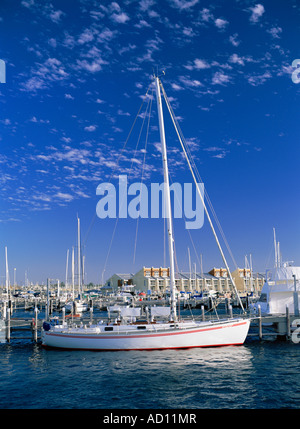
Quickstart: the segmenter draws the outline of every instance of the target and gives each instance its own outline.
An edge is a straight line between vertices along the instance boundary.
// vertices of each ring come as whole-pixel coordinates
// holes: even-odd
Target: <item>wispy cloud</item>
[[[253,7],[250,7],[249,10],[251,13],[251,14],[250,18],[249,18],[252,23],[257,23],[262,16],[264,14],[265,10],[264,6],[261,4],[257,4]]]
[[[268,71],[263,72],[265,73],[259,74],[255,74],[248,76],[247,81],[248,79],[249,84],[250,84],[253,86],[258,86],[263,84],[272,77],[272,74]]]
[[[33,76],[21,84],[22,90],[33,92],[37,91],[37,90],[46,88],[52,82],[63,81],[69,77],[69,73],[67,73],[64,66],[61,61],[53,57],[49,58],[42,63],[37,63],[35,68],[33,66],[31,73]]]
[[[224,85],[231,82],[231,78],[229,75],[219,71],[217,72],[215,72],[212,78],[212,84],[215,85]]]
[[[170,0],[170,4],[175,7],[181,10],[189,9],[194,6],[200,1],[198,0]]]
[[[210,68],[210,66],[206,60],[195,58],[197,59],[194,59],[193,63],[190,63],[184,67],[187,69],[190,70],[198,70]]]
[[[238,33],[234,33],[236,34],[231,35],[229,38],[230,43],[234,46],[237,47],[239,46],[241,42],[240,41],[238,38]]]
[[[266,31],[275,39],[279,39],[281,37],[282,29],[282,28],[278,26],[279,27],[273,27]]]
[[[219,147],[211,146],[213,147],[204,148],[204,151],[206,151],[210,153],[213,158],[223,159],[226,155],[229,152],[223,149],[224,148]]]

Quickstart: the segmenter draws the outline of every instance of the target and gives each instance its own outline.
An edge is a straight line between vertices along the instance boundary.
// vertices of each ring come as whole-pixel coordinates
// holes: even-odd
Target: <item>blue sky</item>
[[[299,35],[300,5],[297,0],[227,1],[180,0],[131,0],[114,2],[90,0],[64,0],[47,2],[39,0],[0,0],[0,58],[6,62],[6,83],[0,85],[0,202],[0,282],[4,282],[5,270],[4,258],[6,245],[11,279],[16,268],[18,282],[24,282],[25,270],[31,282],[45,282],[47,277],[64,280],[67,250],[76,245],[77,213],[80,218],[86,259],[86,281],[99,282],[115,272],[135,272],[143,266],[163,266],[166,260],[164,248],[164,222],[160,219],[139,219],[136,242],[137,223],[134,219],[103,220],[96,217],[97,186],[119,174],[130,174],[134,182],[139,180],[145,155],[144,179],[146,184],[161,182],[161,160],[155,102],[147,142],[144,134],[136,147],[143,116],[139,116],[125,150],[121,152],[154,71],[165,71],[163,83],[234,257],[234,261],[228,256],[229,267],[244,266],[245,255],[252,255],[254,271],[263,271],[273,264],[273,227],[275,227],[284,260],[292,260],[299,264],[299,86],[292,81],[292,61],[300,57]],[[201,253],[204,271],[223,265],[207,221],[201,229],[188,233],[181,218],[174,222],[178,270],[189,270],[188,249],[198,270]],[[174,132],[166,122],[171,181],[192,182]]]

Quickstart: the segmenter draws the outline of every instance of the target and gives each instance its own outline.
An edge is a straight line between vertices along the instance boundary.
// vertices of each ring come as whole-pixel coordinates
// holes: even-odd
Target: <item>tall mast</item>
[[[79,296],[81,293],[81,265],[80,261],[81,257],[80,256],[80,220],[81,219],[77,218],[78,224],[78,286]]]
[[[74,297],[75,281],[75,262],[74,251],[74,247],[72,247],[72,299],[74,302],[75,295]]]
[[[6,269],[6,284],[7,296],[9,296],[9,277],[8,262],[7,251],[7,247],[5,247],[5,253]]]
[[[65,283],[65,290],[68,290],[68,268],[69,252],[69,248],[67,251],[66,267]]]
[[[278,264],[278,259],[277,248],[276,235],[275,228],[273,228],[274,241],[274,245],[275,261],[275,268],[277,268]]]
[[[176,306],[175,285],[174,252],[173,228],[172,221],[171,203],[170,196],[169,176],[167,158],[166,144],[165,135],[163,114],[161,97],[160,88],[160,82],[158,77],[155,77],[156,96],[157,102],[159,122],[160,135],[162,150],[162,155],[164,175],[165,190],[166,206],[167,227],[168,231],[169,259],[170,257],[170,287],[171,309],[171,316],[172,320],[177,321]]]

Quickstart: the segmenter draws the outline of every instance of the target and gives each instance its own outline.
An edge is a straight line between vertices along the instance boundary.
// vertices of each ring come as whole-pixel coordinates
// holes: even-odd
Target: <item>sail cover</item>
[[[120,310],[122,317],[136,317],[140,316],[141,312],[141,309],[139,308],[135,308],[129,307],[131,308],[125,307],[124,307]]]
[[[154,316],[165,316],[165,317],[170,315],[170,307],[151,307],[151,315]]]

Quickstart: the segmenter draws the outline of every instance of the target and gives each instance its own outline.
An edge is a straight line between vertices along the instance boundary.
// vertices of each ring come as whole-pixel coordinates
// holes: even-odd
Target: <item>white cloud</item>
[[[92,132],[96,130],[96,126],[94,125],[89,125],[91,126],[86,126],[84,129],[85,131]]]
[[[212,82],[214,84],[224,85],[225,84],[230,82],[230,76],[227,75],[222,72],[216,72],[213,77]]]
[[[117,114],[121,116],[130,116],[130,113],[126,112],[125,113],[122,109],[118,109]]]
[[[137,58],[138,63],[139,62],[148,61],[152,62],[155,61],[152,57],[155,51],[159,51],[160,50],[160,46],[163,42],[163,40],[158,37],[155,39],[151,39],[146,42],[145,46],[147,49],[146,53],[142,56]]]
[[[210,67],[210,65],[204,60],[196,58],[193,62],[191,65],[191,63],[185,66],[184,67],[189,70],[193,70],[195,69],[197,70],[206,69]]]
[[[182,30],[182,33],[186,36],[190,37],[194,37],[195,34],[192,28],[188,27],[184,27]]]
[[[175,91],[183,90],[183,87],[182,87],[175,83],[172,83],[171,86]]]
[[[121,9],[118,3],[116,2],[112,2],[110,5],[110,10],[114,10],[118,12],[120,12]]]
[[[38,195],[34,195],[31,197],[35,200],[38,200],[46,202],[51,202],[51,197],[49,195],[45,194],[36,194]]]
[[[204,60],[198,59],[198,58],[194,60],[194,68],[197,69],[205,69],[210,67],[210,65]]]
[[[224,29],[228,24],[228,21],[225,20],[220,18],[217,18],[215,21],[215,23],[216,27],[220,29]]]
[[[144,20],[140,20],[139,23],[134,25],[137,29],[138,28],[151,27],[151,25],[147,22]]]
[[[117,33],[117,31],[113,31],[108,28],[105,28],[102,32],[98,34],[97,39],[100,42],[105,43],[113,39],[113,38]]]
[[[214,147],[209,147],[204,149],[205,151],[213,153],[212,157],[215,158],[222,159],[227,155],[225,154],[229,152],[227,151],[222,148],[213,146]],[[220,153],[215,153],[218,152]]]
[[[35,92],[37,90],[46,88],[46,86],[45,82],[41,79],[37,77],[33,77],[29,79],[23,84],[22,85],[23,90],[31,92]]]
[[[272,37],[276,39],[280,38],[280,34],[282,33],[282,28],[280,27],[273,27],[269,30],[267,30],[268,33],[272,35]]]
[[[21,85],[25,91],[31,91],[33,92],[39,89],[43,89],[47,87],[50,82],[61,81],[67,78],[69,75],[65,70],[63,64],[58,59],[54,58],[49,58],[43,63],[37,63],[36,69],[32,69],[31,73],[32,77],[26,81]]]
[[[177,8],[181,10],[188,9],[191,7],[192,7],[198,3],[200,1],[198,0],[171,0],[171,5],[172,5]]]
[[[57,44],[57,42],[55,38],[50,38],[48,41],[49,45],[54,48],[56,48]]]
[[[84,60],[77,60],[77,64],[80,69],[83,69],[92,73],[98,72],[98,71],[102,70],[102,64],[107,63],[102,61],[101,59],[96,59],[98,60],[92,61],[90,64],[88,61]]]
[[[226,151],[224,151],[218,154],[213,156],[214,158],[223,159],[226,155]]]
[[[210,9],[205,8],[204,7],[200,13],[200,15],[202,19],[202,21],[207,22],[212,19],[213,19],[213,14],[208,10]]]
[[[140,9],[144,12],[149,10],[155,3],[153,0],[141,0],[139,6]]]
[[[184,76],[180,76],[179,79],[186,87],[193,88],[203,86],[201,82],[197,80],[188,78],[189,77]]]
[[[247,62],[251,61],[251,58],[249,57],[241,57],[235,53],[230,56],[229,61],[230,62],[234,64],[238,64],[243,66],[245,65],[245,61]]]
[[[244,66],[245,64],[245,62],[254,62],[253,58],[249,56],[245,56],[241,57],[237,54],[235,53],[230,56],[229,61],[230,62],[234,64],[238,64]]]
[[[126,13],[123,12],[119,14],[112,14],[111,19],[116,22],[119,23],[125,23],[130,19]]]
[[[21,3],[23,6],[29,8],[34,5],[34,0],[23,0]]]
[[[66,202],[69,202],[73,200],[74,198],[71,194],[59,192],[53,196],[57,198],[58,198]]]
[[[254,23],[258,22],[260,18],[263,14],[265,11],[264,6],[261,4],[257,4],[253,7],[248,9],[252,12],[252,13],[250,17],[250,21]]]
[[[247,81],[248,79],[249,84],[253,85],[251,86],[256,86],[261,85],[266,82],[266,81],[272,77],[271,73],[268,71],[266,71],[266,72],[260,75],[256,75],[248,76]]]
[[[58,10],[56,11],[51,11],[49,15],[50,18],[53,22],[58,23],[63,15],[64,15],[64,12],[60,11],[62,10]]]
[[[235,34],[229,37],[229,40],[232,45],[236,47],[239,46],[240,42],[237,38],[238,36],[238,35],[236,32]]]
[[[81,35],[79,36],[78,43],[80,44],[84,44],[93,40],[94,39],[94,35],[92,31],[89,29],[85,29]]]

